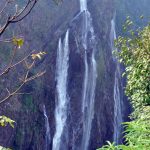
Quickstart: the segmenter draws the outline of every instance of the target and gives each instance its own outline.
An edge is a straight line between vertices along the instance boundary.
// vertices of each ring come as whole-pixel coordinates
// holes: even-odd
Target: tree
[[[119,58],[121,63],[123,63],[125,67],[125,71],[124,75],[127,77],[126,94],[129,98],[132,106],[133,108],[133,112],[131,116],[132,121],[130,122],[122,123],[124,124],[126,128],[125,133],[126,145],[120,145],[116,146],[108,141],[108,145],[105,146],[99,149],[100,150],[146,150],[150,149],[150,24],[143,28],[144,29],[139,29],[135,31],[131,30],[128,31],[129,35],[128,37],[121,37],[120,35],[116,41],[116,46],[122,51],[118,52],[115,52],[118,57]],[[127,27],[131,28],[132,22],[128,17],[126,22],[124,28],[127,32]],[[142,16],[141,19],[143,18]]]
[[[18,9],[18,5],[16,3],[15,8],[16,6],[15,11],[14,13],[10,15],[11,14],[8,14],[5,20],[5,22],[0,29],[0,36],[3,34],[9,25],[9,24],[16,23],[22,20],[26,17],[27,17],[34,7],[38,0],[28,0],[25,6],[23,7],[21,8],[23,9]],[[5,3],[1,9],[0,14],[0,15],[3,14],[8,5],[16,1],[12,0],[5,0]]]
[[[125,65],[126,69],[125,75],[126,73],[127,77],[126,95],[131,98],[130,99],[132,103],[135,110],[139,111],[140,107],[142,110],[143,106],[145,106],[150,105],[150,92],[149,94],[150,86],[149,88],[150,82],[150,44],[150,25],[149,25],[143,29],[138,29],[137,31],[129,30],[130,36],[130,37],[123,38],[125,37],[118,37],[118,39],[116,43],[116,46],[121,50],[118,54],[119,59],[120,57],[120,62],[121,62]],[[127,24],[132,24],[131,20],[127,20]]]
[[[1,39],[1,42],[8,42],[12,43],[12,51],[10,60],[8,64],[2,72],[1,70],[0,77],[6,75],[4,74],[8,74],[10,70],[20,64],[24,63],[26,67],[26,72],[23,76],[22,74],[22,79],[20,79],[21,83],[17,88],[12,91],[6,88],[7,92],[8,93],[6,97],[2,98],[1,97],[0,104],[2,104],[3,103],[14,95],[18,94],[22,94],[20,93],[18,93],[23,86],[23,85],[32,80],[41,76],[46,72],[44,71],[40,72],[28,78],[28,75],[31,70],[32,69],[33,69],[36,59],[37,58],[42,58],[40,57],[46,53],[42,52],[36,53],[33,51],[26,56],[25,56],[20,60],[14,63],[15,58],[19,49],[23,46],[24,42],[24,39],[20,37],[14,36],[12,38],[6,39]],[[22,20],[26,17],[27,17],[34,7],[37,2],[37,0],[28,0],[27,3],[22,9],[18,9],[18,6],[14,6],[16,7],[15,12],[11,15],[6,15],[8,16],[5,21],[5,22],[0,29],[0,35],[2,38],[2,35],[6,30],[10,24],[16,23]],[[15,1],[10,0],[6,0],[6,1],[3,8],[1,9],[0,14],[4,14],[3,13],[8,5],[11,3],[11,4]],[[29,65],[28,60],[31,59],[31,63]],[[3,17],[2,19],[4,19]]]
[[[16,86],[10,90],[11,89],[9,89],[3,85],[3,91],[4,91],[0,98],[0,105],[6,102],[13,96],[23,94],[28,94],[26,93],[21,93],[20,91],[25,84],[41,76],[46,72],[40,70],[40,71],[31,76],[32,75],[29,76],[30,71],[34,69],[36,60],[41,58],[44,54],[45,56],[45,52],[39,52],[33,51],[26,55],[27,56],[22,56],[21,60],[16,60],[17,54],[22,47],[24,43],[24,41],[23,37],[13,35],[11,38],[3,39],[3,34],[8,31],[7,30],[10,24],[14,24],[21,21],[22,20],[29,15],[32,10],[37,2],[39,0],[27,0],[26,4],[19,9],[19,7],[15,1],[16,0],[6,0],[1,2],[0,1],[1,6],[0,13],[1,24],[0,29],[0,43],[11,43],[12,46],[11,55],[9,59],[9,63],[7,64],[5,68],[1,69],[0,74],[0,79],[5,78],[6,80],[6,75],[10,74],[10,70],[15,69],[17,72],[16,66],[21,65],[23,69],[24,67],[24,72],[22,73],[21,78],[17,77],[15,78],[18,80]],[[5,126],[9,124],[13,127],[14,127],[14,121],[9,118],[5,116],[0,116],[0,126]]]
[[[8,44],[6,43],[11,43],[11,53],[8,64],[4,68],[0,69],[0,79],[5,78],[6,80],[6,75],[11,74],[11,70],[14,69],[17,73],[17,66],[21,65],[19,66],[24,70],[20,78],[20,76],[16,77],[18,80],[16,86],[12,86],[11,90],[4,86],[3,87],[4,94],[0,96],[0,105],[1,105],[6,102],[8,102],[12,96],[26,94],[31,94],[29,93],[22,93],[20,92],[23,86],[29,82],[44,75],[46,71],[45,70],[43,71],[41,70],[30,76],[30,72],[35,68],[35,65],[36,61],[41,59],[43,55],[47,54],[46,53],[42,51],[32,51],[18,60],[17,57],[18,52],[22,49],[22,47],[24,44],[24,38],[21,36],[17,35],[13,35],[7,34],[12,37],[10,38],[4,38],[3,35],[9,30],[7,30],[11,24],[15,24],[21,21],[29,15],[35,6],[38,1],[39,0],[25,0],[26,3],[23,2],[17,3],[16,0],[2,0],[0,3],[0,44],[3,43]],[[0,116],[0,126],[5,126],[9,124],[10,126],[14,127],[14,123],[15,121],[5,116]],[[57,5],[61,2],[63,1],[61,0],[53,0]],[[1,150],[1,145],[0,148]]]
[[[45,52],[37,52],[33,51],[29,53],[29,54],[25,56],[20,60],[15,63],[14,64],[14,60],[19,49],[23,46],[24,42],[24,40],[22,37],[16,36],[13,35],[13,37],[8,39],[3,39],[2,36],[6,31],[10,24],[14,24],[21,21],[30,14],[30,13],[38,1],[39,0],[27,0],[26,4],[19,9],[19,7],[15,0],[4,0],[6,1],[2,2],[1,1],[2,7],[0,11],[0,19],[3,20],[4,23],[1,25],[0,30],[0,42],[11,43],[13,44],[12,52],[10,60],[7,66],[4,70],[0,72],[0,77],[6,75],[4,74],[8,74],[11,69],[16,67],[16,66],[21,64],[24,63],[26,67],[27,71],[26,72],[21,80],[21,82],[20,86],[16,89],[14,91],[10,92],[9,89],[6,89],[8,93],[8,94],[5,98],[1,98],[0,100],[0,104],[2,104],[3,103],[14,95],[18,94],[22,94],[20,93],[18,93],[24,84],[41,76],[46,72],[44,71],[40,72],[28,78],[28,75],[31,70],[34,66],[37,59],[41,59],[41,56],[45,55]],[[11,11],[8,13],[4,11],[9,7],[11,7],[10,5],[12,5],[12,10],[8,10]],[[58,4],[63,1],[61,0],[52,0],[57,4]],[[6,13],[8,14],[6,15],[2,15]],[[29,65],[28,61],[29,59],[30,63]],[[15,11],[12,11],[14,10],[15,8]]]

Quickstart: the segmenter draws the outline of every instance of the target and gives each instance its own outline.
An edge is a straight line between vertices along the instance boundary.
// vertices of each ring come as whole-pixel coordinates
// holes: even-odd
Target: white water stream
[[[56,89],[57,87],[57,92],[55,113],[56,131],[53,140],[53,150],[58,150],[60,149],[61,139],[63,133],[64,127],[66,123],[67,115],[67,107],[68,101],[67,86],[68,68],[69,67],[68,63],[69,59],[69,29],[66,33],[63,43],[62,42],[60,37],[58,47],[57,53],[57,57],[56,72],[56,78],[57,84]]]
[[[95,37],[94,30],[93,28],[91,15],[87,7],[87,1],[85,0],[80,0],[80,10],[83,15],[82,35],[82,43],[84,50],[84,64],[85,68],[84,77],[83,87],[82,96],[82,104],[83,122],[83,133],[81,149],[83,150],[87,150],[88,149],[91,132],[92,123],[94,115],[94,109],[95,91],[96,83],[97,71],[95,57]],[[89,52],[89,56],[88,54]]]
[[[49,150],[50,142],[51,141],[50,128],[48,117],[46,111],[45,105],[43,105],[43,109],[45,120],[45,127],[46,131],[45,142],[45,150]]]
[[[119,83],[119,79],[121,74],[120,69],[119,63],[114,58],[114,60],[116,63],[115,77],[114,88],[114,130],[113,141],[114,141],[116,145],[120,143],[122,127],[121,128],[121,124],[123,121],[122,113],[121,98]],[[111,32],[110,37],[112,50],[115,50],[116,49],[114,45],[114,41],[116,38],[115,22],[114,19],[112,19],[111,24]]]

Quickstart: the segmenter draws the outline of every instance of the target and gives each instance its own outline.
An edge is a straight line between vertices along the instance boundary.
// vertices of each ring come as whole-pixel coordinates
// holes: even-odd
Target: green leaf
[[[3,148],[5,147],[0,146],[0,150],[13,150],[9,148]]]
[[[3,127],[8,125],[8,124],[12,127],[14,128],[14,125],[15,121],[10,119],[11,118],[9,118],[5,116],[0,116],[0,126],[4,126]]]
[[[19,38],[13,37],[12,41],[14,45],[18,47],[19,48],[21,48],[23,46],[24,42],[25,41],[21,38]]]

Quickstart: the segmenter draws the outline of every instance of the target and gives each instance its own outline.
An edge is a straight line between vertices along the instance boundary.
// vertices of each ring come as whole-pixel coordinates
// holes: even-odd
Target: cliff
[[[46,70],[46,75],[24,87],[23,91],[30,92],[34,94],[15,97],[1,107],[0,114],[4,114],[10,117],[16,121],[15,129],[9,128],[0,128],[0,144],[4,146],[10,147],[16,150],[41,150],[45,148],[45,142],[46,132],[43,105],[45,105],[50,127],[50,142],[49,149],[52,149],[52,142],[55,132],[56,126],[55,119],[56,97],[57,94],[56,89],[56,64],[58,41],[60,37],[63,39],[68,28],[69,30],[69,48],[70,52],[69,57],[68,79],[67,88],[69,99],[67,114],[67,119],[62,138],[62,149],[72,149],[79,150],[81,149],[81,145],[83,129],[83,118],[81,109],[84,74],[85,69],[84,64],[84,49],[81,43],[81,37],[83,16],[80,12],[79,0],[66,0],[61,4],[57,6],[51,1],[39,1],[34,10],[27,19],[23,20],[20,25],[21,28],[13,26],[11,27],[19,34],[23,34],[25,37],[25,48],[47,51],[47,56],[37,63],[37,68],[44,69]],[[110,39],[111,29],[111,22],[115,14],[115,7],[114,0],[88,0],[88,9],[91,14],[92,22],[94,30],[96,42],[96,53],[95,57],[97,64],[97,74],[94,104],[94,116],[92,120],[89,144],[89,150],[94,150],[104,144],[108,140],[113,141],[114,125],[114,88],[116,64],[113,59],[112,52],[111,37]],[[126,100],[123,95],[123,90],[121,86],[121,79],[119,79],[119,86],[123,109],[122,110],[122,114],[127,110],[128,106]],[[10,78],[11,81],[15,80],[15,74],[12,74]],[[90,60],[91,54],[90,47],[87,54]],[[13,84],[11,82],[6,84]]]

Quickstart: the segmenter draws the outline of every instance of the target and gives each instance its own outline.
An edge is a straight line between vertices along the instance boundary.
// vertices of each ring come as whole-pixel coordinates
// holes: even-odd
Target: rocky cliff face
[[[81,150],[81,144],[83,128],[83,121],[81,109],[82,99],[82,94],[84,75],[85,70],[83,57],[84,49],[81,44],[80,38],[83,18],[81,14],[77,16],[80,12],[79,0],[64,0],[64,2],[58,6],[55,6],[53,2],[48,0],[46,1],[40,1],[28,19],[25,19],[21,24],[21,29],[17,27],[15,32],[25,34],[26,45],[30,45],[28,49],[35,49],[47,51],[47,54],[43,60],[37,64],[37,68],[46,69],[47,73],[41,78],[36,81],[33,81],[30,85],[26,85],[23,90],[31,92],[34,94],[15,97],[8,103],[3,105],[2,112],[16,121],[16,125],[15,129],[7,128],[9,129],[0,129],[0,144],[4,146],[11,147],[17,150],[43,150],[45,147],[45,142],[46,132],[43,107],[45,105],[50,127],[50,142],[49,149],[52,149],[52,142],[55,132],[56,126],[55,119],[56,97],[56,67],[57,49],[58,41],[61,36],[63,40],[67,29],[70,29],[69,44],[70,53],[69,57],[68,84],[67,88],[68,92],[69,100],[67,115],[67,120],[64,129],[65,134],[62,137],[62,149],[75,150]],[[113,60],[110,35],[111,29],[111,20],[113,19],[115,10],[114,0],[88,0],[88,9],[91,14],[93,26],[95,34],[96,44],[96,51],[97,73],[94,106],[94,117],[92,121],[91,131],[89,143],[89,150],[93,150],[105,144],[106,140],[113,140],[113,135],[114,127],[113,129],[114,117],[114,79],[116,66]],[[90,57],[90,49],[88,49],[88,57]],[[120,93],[123,98],[123,92]],[[122,98],[122,102],[124,103],[124,99]]]

